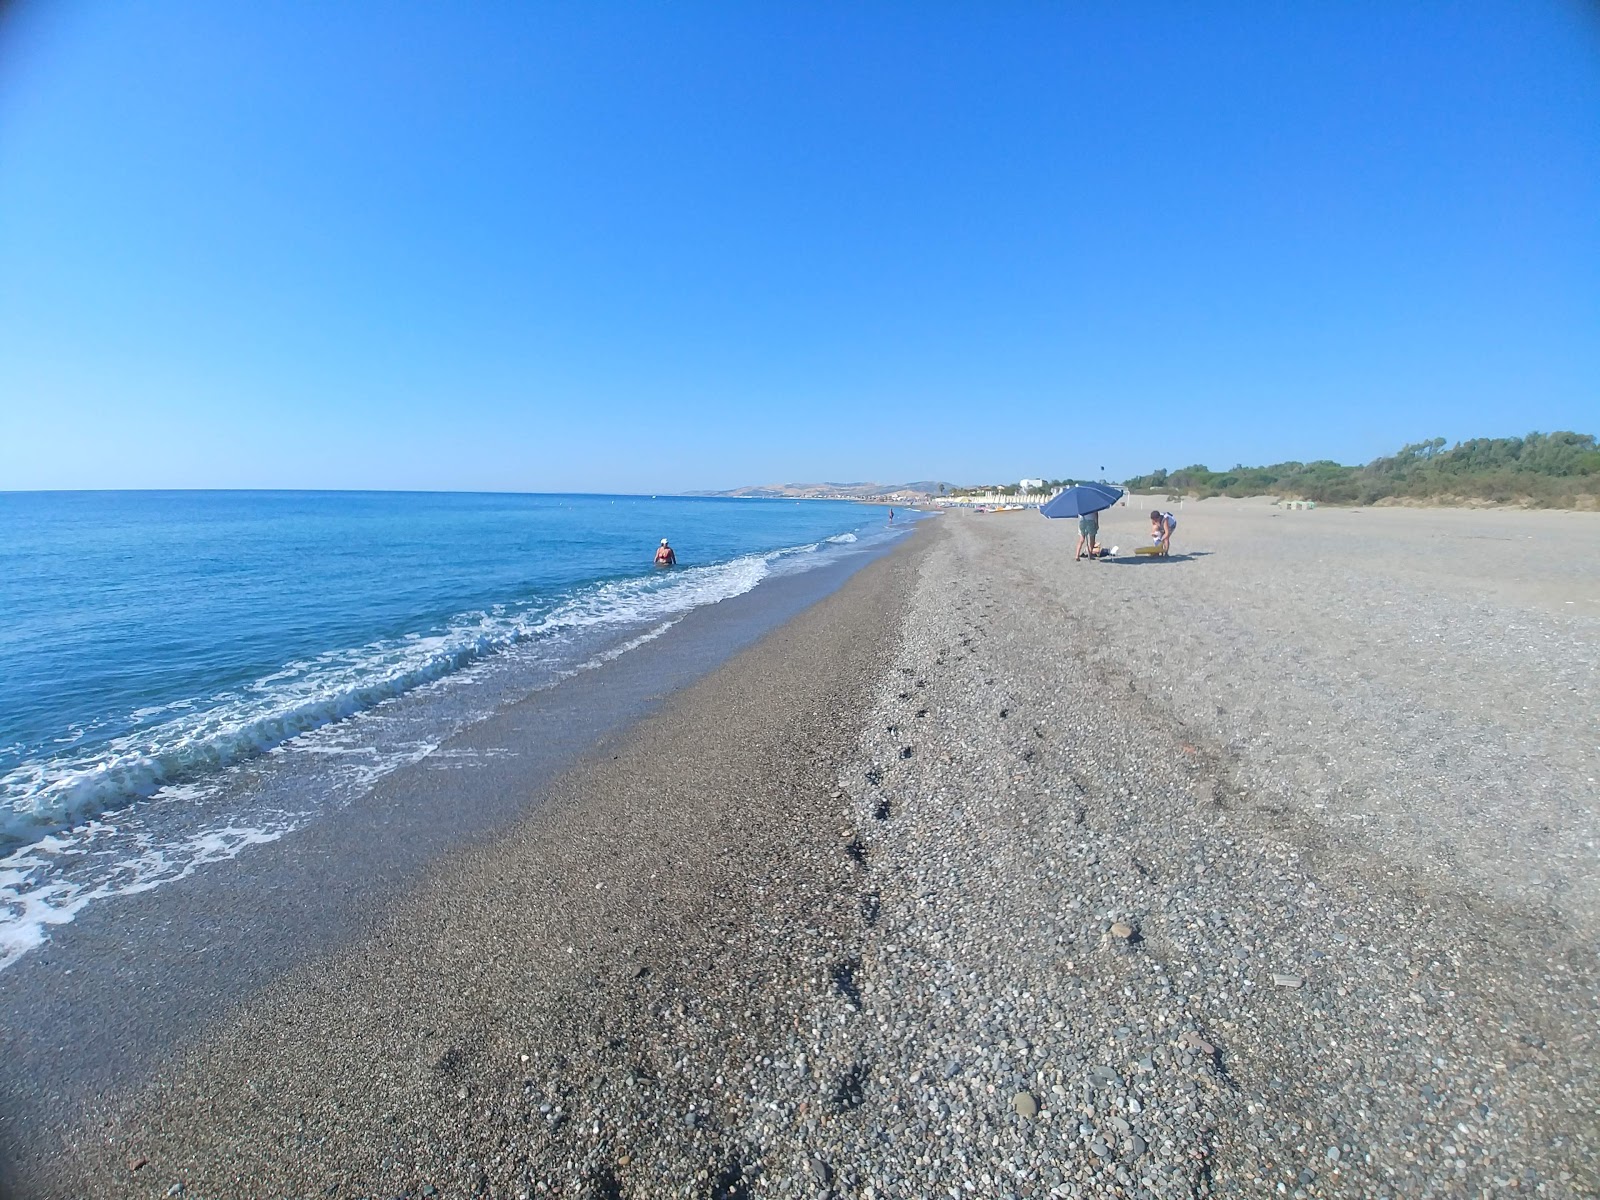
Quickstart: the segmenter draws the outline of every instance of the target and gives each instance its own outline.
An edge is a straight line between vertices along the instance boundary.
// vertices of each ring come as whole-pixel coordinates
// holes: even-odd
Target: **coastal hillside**
[[[1238,497],[1272,494],[1333,504],[1488,502],[1585,509],[1600,508],[1600,448],[1594,434],[1533,432],[1523,437],[1470,439],[1447,447],[1444,437],[1416,443],[1362,466],[1347,466],[1328,460],[1309,462],[1293,461],[1258,467],[1237,466],[1224,472],[1196,465],[1169,472],[1163,469],[1125,481],[1129,490]]]
[[[898,484],[883,484],[872,482],[838,483],[832,482],[810,483],[783,483],[742,487],[723,491],[698,491],[685,494],[700,496],[766,498],[827,499],[895,499],[908,501],[941,495],[957,486],[946,482],[925,480]]]

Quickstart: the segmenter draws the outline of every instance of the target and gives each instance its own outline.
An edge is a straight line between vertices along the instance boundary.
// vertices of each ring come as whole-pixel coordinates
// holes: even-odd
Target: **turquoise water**
[[[503,703],[666,630],[683,612],[751,590],[772,574],[808,569],[892,535],[883,508],[849,503],[443,493],[0,493],[0,773],[0,966],[11,959],[90,899],[149,887],[302,824],[311,806],[295,797],[363,786]],[[681,565],[663,572],[650,565],[660,537],[670,537]],[[288,788],[267,767],[294,759],[277,774],[299,782]]]

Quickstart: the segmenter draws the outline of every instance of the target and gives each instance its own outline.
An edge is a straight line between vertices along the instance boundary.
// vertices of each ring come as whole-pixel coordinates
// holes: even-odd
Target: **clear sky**
[[[1600,428],[1600,6],[1565,0],[1305,4],[1149,3],[247,3],[20,2],[0,15],[0,487],[315,487],[661,491],[782,481],[1064,477],[1324,457],[1363,462],[1415,439]]]

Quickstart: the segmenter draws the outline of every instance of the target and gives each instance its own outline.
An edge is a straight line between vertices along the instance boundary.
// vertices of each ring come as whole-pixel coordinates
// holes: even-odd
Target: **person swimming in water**
[[[667,538],[662,538],[654,560],[656,566],[671,566],[676,564],[676,557],[675,552],[670,546]]]

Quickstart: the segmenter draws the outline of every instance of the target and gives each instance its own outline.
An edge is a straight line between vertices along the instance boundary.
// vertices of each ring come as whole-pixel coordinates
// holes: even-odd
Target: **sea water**
[[[750,591],[772,575],[805,570],[869,549],[898,532],[882,507],[839,502],[551,495],[262,492],[0,493],[0,968],[11,964],[88,905],[158,887],[300,828],[499,708],[661,636],[687,611]],[[680,565],[657,571],[651,560],[661,537],[671,538]]]

